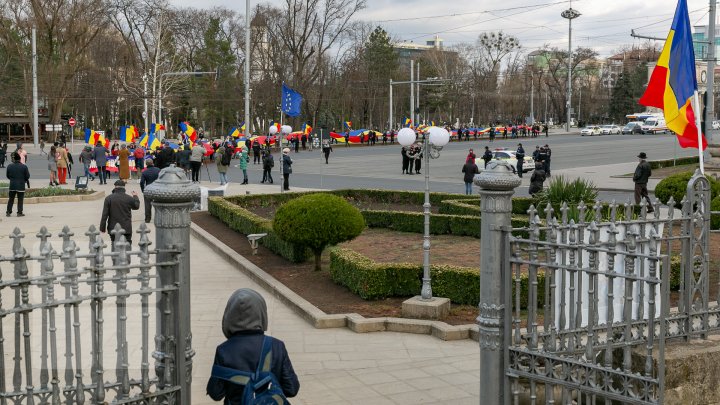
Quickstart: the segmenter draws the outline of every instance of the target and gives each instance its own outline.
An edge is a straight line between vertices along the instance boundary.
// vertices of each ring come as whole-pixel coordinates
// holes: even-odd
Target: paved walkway
[[[415,335],[389,332],[357,334],[345,328],[317,330],[266,291],[259,287],[227,262],[219,258],[203,243],[193,238],[191,242],[192,284],[192,314],[193,346],[197,353],[194,362],[193,385],[193,404],[213,404],[205,394],[205,388],[216,346],[224,340],[220,326],[226,300],[235,289],[245,287],[257,289],[267,299],[269,314],[269,333],[285,341],[301,383],[300,393],[292,404],[415,404],[419,403],[456,404],[479,404],[479,350],[477,342],[469,340],[445,342],[427,335]],[[65,224],[69,224],[79,240],[90,225],[99,223],[103,200],[81,202],[26,205],[24,218],[2,217],[0,224],[0,255],[11,254],[12,240],[7,236],[17,225],[27,234],[25,243],[32,245],[35,234],[44,224],[55,237]],[[259,185],[242,186],[233,184],[233,193],[252,192],[272,192],[280,187]],[[91,184],[91,188],[109,191],[111,186],[100,187],[96,182]],[[137,212],[133,226],[139,226],[142,214]],[[138,183],[130,183],[127,191],[139,190]],[[60,246],[60,241],[52,240],[54,246]]]

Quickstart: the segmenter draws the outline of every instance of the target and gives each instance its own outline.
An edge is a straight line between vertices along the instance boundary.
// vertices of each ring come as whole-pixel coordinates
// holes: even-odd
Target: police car
[[[493,155],[493,160],[502,160],[507,162],[513,167],[513,171],[516,172],[517,162],[516,151],[508,149],[496,149],[491,151]],[[530,155],[526,151],[526,154],[523,160],[523,173],[529,172],[534,170],[534,161]],[[481,155],[476,158],[475,162],[481,172],[484,170],[485,163]]]

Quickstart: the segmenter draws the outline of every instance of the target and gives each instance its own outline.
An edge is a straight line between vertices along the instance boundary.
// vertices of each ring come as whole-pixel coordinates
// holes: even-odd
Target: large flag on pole
[[[644,95],[639,100],[640,104],[659,108],[663,110],[666,123],[668,128],[676,133],[681,147],[705,149],[707,145],[707,141],[703,135],[698,133],[698,126],[696,116],[697,102],[694,110],[691,102],[697,95],[697,82],[695,64],[695,56],[687,5],[687,0],[679,0],[669,34],[653,72]]]
[[[301,105],[303,98],[301,94],[292,89],[288,87],[283,83],[282,88],[282,111],[287,115],[291,117],[295,117],[300,115],[301,111]]]

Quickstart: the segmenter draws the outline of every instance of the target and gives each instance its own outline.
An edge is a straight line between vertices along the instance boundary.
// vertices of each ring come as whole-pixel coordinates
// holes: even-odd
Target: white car
[[[513,171],[516,171],[517,164],[516,151],[507,149],[498,149],[492,150],[493,156],[493,160],[503,160],[509,163],[513,167]],[[523,174],[534,170],[534,160],[527,153],[523,160]],[[484,160],[480,157],[475,158],[475,162],[481,172],[484,170]]]
[[[581,130],[581,136],[585,136],[586,135],[590,136],[595,135],[602,135],[601,130],[599,126],[587,126]]]
[[[619,126],[615,125],[604,125],[600,127],[602,136],[603,135],[621,134],[621,129]]]

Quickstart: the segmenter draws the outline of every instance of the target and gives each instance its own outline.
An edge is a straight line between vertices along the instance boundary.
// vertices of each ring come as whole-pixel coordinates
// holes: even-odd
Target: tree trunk
[[[315,271],[320,271],[321,269],[321,261],[322,251],[318,251],[320,252],[314,252],[315,258]]]

